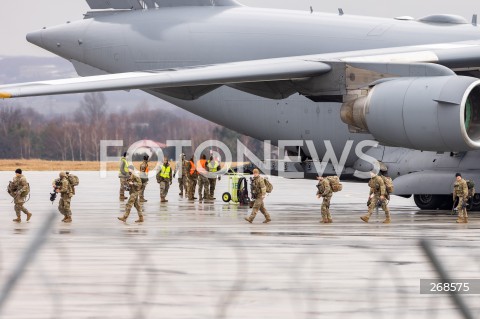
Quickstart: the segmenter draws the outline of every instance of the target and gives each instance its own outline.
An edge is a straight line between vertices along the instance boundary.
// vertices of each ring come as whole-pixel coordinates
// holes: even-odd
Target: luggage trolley
[[[229,183],[229,191],[222,194],[222,200],[227,203],[231,201],[234,203],[242,205],[249,205],[250,199],[248,192],[248,178],[249,174],[237,173],[230,169],[230,173],[228,173]]]

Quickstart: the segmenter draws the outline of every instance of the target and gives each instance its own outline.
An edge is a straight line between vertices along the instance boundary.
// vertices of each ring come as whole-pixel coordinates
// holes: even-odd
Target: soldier
[[[140,223],[144,222],[143,214],[142,213],[142,209],[139,202],[139,193],[141,189],[142,185],[142,181],[139,177],[135,175],[134,171],[135,169],[133,165],[128,166],[129,172],[129,178],[127,179],[127,183],[129,190],[130,195],[128,201],[126,205],[126,210],[123,217],[117,217],[120,221],[124,222],[128,219],[131,209],[133,206],[136,208],[139,218],[135,223]]]
[[[319,181],[317,185],[317,198],[323,197],[323,203],[322,201],[321,211],[322,219],[321,223],[332,223],[333,221],[329,211],[330,203],[331,199],[333,195],[333,192],[330,186],[330,183],[328,179],[318,175],[317,180]]]
[[[55,187],[55,191],[61,195],[58,208],[59,212],[65,217],[61,222],[70,223],[72,222],[71,214],[72,216],[71,207],[71,199],[73,195],[73,189],[68,180],[66,172],[60,172],[59,175],[60,179],[60,183],[58,187]]]
[[[186,165],[187,171],[187,196],[189,200],[193,200],[198,199],[194,197],[197,179],[198,177],[198,173],[195,166],[194,161],[194,156],[192,156],[190,160],[190,161],[187,162],[187,167]]]
[[[197,163],[197,170],[199,174],[198,177],[198,187],[199,201],[211,199],[210,195],[209,184],[209,180],[207,176],[206,175],[208,172],[207,162],[205,154],[201,154],[201,158]],[[202,191],[203,189],[203,193],[202,195]]]
[[[164,157],[163,164],[160,169],[157,175],[157,181],[160,185],[160,190],[161,202],[167,202],[166,197],[168,193],[169,187],[172,183],[172,171],[168,161],[168,157]]]
[[[179,196],[183,198],[184,192],[186,196],[187,194],[187,162],[185,159],[185,154],[184,153],[180,154],[179,159],[176,164],[173,176],[174,177],[176,176],[177,172],[181,172],[179,173],[178,182],[180,191]]]
[[[16,174],[8,188],[8,192],[14,199],[14,208],[17,218],[12,221],[19,223],[21,222],[21,212],[26,213],[27,217],[26,221],[28,222],[32,215],[24,206],[26,200],[26,196],[30,193],[30,188],[28,183],[26,179],[22,174],[22,169],[18,169],[14,171]]]
[[[252,212],[250,216],[245,218],[246,222],[252,223],[256,215],[259,210],[265,217],[265,221],[262,223],[270,223],[271,219],[269,214],[265,208],[264,204],[264,200],[266,196],[266,190],[267,190],[264,179],[260,175],[259,169],[254,169],[253,174],[254,176],[252,182],[252,196],[255,200]]]
[[[454,184],[453,197],[454,203],[458,196],[458,203],[457,207],[458,213],[458,217],[456,221],[458,223],[468,223],[468,217],[466,207],[468,196],[468,188],[467,183],[462,177],[460,173],[456,173],[456,180]]]
[[[389,209],[387,205],[387,192],[385,184],[381,176],[379,176],[373,172],[371,172],[371,178],[368,184],[370,188],[369,198],[368,203],[368,213],[364,216],[360,217],[364,222],[368,223],[369,219],[377,205],[380,204],[382,208],[385,212],[386,218],[383,223],[388,224],[391,222]]]
[[[118,175],[120,183],[120,201],[124,201],[126,199],[125,194],[125,186],[126,181],[129,177],[129,171],[128,169],[129,165],[127,159],[126,160],[127,153],[125,152],[121,158],[120,160],[119,169],[119,175]]]
[[[213,156],[210,156],[207,166],[209,171],[212,175],[213,176],[209,177],[209,179],[210,198],[215,201],[214,193],[216,186],[217,177],[213,175],[214,174],[215,174],[219,171],[220,167],[220,165],[218,161],[214,160]],[[219,182],[221,180],[221,176],[219,174],[218,178]]]
[[[140,202],[146,202],[148,201],[144,198],[144,194],[146,186],[148,183],[149,163],[148,165],[149,156],[147,155],[146,154],[143,158],[143,162],[140,167],[140,176],[142,183],[142,187],[140,193]]]

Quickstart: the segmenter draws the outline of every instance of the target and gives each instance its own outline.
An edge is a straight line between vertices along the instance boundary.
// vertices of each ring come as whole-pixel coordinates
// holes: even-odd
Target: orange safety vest
[[[206,168],[207,160],[203,159],[202,159],[198,161],[197,162],[197,168],[198,166],[201,172],[206,172]]]
[[[190,173],[189,171],[190,175],[194,175],[195,171],[196,170],[195,165],[193,161],[189,161],[191,166],[190,171]]]

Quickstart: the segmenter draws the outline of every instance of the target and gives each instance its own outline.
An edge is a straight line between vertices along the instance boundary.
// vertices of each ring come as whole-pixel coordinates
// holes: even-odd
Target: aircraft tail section
[[[86,0],[91,9],[96,10],[112,9],[117,10],[135,10],[152,9],[166,7],[191,6],[241,6],[236,0]]]

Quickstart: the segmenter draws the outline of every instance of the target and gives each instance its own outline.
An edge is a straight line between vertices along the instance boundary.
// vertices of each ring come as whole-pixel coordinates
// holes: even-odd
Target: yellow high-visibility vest
[[[209,161],[208,165],[209,171],[209,172],[213,172],[213,173],[218,171],[219,163],[216,161]]]
[[[163,178],[168,179],[170,178],[171,167],[170,166],[164,167],[166,166],[162,166],[161,169],[159,176]]]
[[[128,166],[129,166],[128,162],[125,157],[122,157],[121,160],[122,164],[123,162],[124,169],[122,172],[121,167],[123,165],[120,165],[119,169],[119,173],[123,174],[127,174],[129,173]]]

